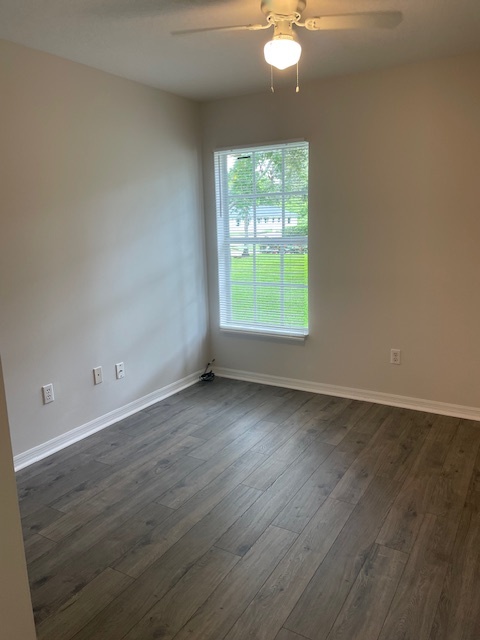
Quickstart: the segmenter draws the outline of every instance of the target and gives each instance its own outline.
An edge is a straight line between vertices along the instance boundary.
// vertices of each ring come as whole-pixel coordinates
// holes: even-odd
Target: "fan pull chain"
[[[275,92],[274,85],[274,78],[273,65],[270,65],[271,70],[270,85],[271,92],[273,93]],[[295,88],[296,93],[299,93],[300,89],[299,88],[299,66],[297,61],[296,68],[296,90]]]

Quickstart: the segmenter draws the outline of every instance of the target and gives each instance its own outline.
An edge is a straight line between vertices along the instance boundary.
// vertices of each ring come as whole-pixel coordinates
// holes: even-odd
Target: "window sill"
[[[308,336],[308,334],[300,333],[265,330],[265,331],[258,329],[250,329],[241,327],[237,328],[231,327],[220,327],[220,332],[224,334],[228,334],[240,337],[250,337],[259,339],[278,340],[284,342],[288,342],[303,343]]]

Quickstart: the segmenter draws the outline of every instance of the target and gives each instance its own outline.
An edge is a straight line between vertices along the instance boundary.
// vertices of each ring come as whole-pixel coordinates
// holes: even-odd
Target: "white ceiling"
[[[203,33],[182,37],[169,35],[172,30],[265,22],[259,0],[0,0],[0,38],[22,44],[184,96],[199,100],[248,93],[269,88],[270,69],[263,60],[263,45],[271,36],[271,30]],[[399,10],[404,14],[403,22],[393,30],[312,32],[300,28],[298,34],[303,50],[300,66],[300,80],[381,68],[414,61],[480,50],[480,0],[308,0],[303,17],[349,12]],[[293,70],[277,74],[275,82],[294,81]]]

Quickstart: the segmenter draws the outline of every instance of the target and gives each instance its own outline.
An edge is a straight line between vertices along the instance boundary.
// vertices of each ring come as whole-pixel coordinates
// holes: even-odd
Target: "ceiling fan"
[[[266,23],[260,24],[239,25],[191,29],[170,32],[176,36],[215,31],[264,30],[273,27],[273,38],[264,46],[264,55],[267,63],[281,70],[288,68],[298,63],[301,53],[301,48],[293,27],[303,27],[310,31],[359,29],[370,28],[393,28],[401,22],[403,17],[401,11],[390,11],[349,13],[333,15],[326,15],[302,19],[302,14],[306,7],[306,0],[261,0],[261,9],[266,17]]]

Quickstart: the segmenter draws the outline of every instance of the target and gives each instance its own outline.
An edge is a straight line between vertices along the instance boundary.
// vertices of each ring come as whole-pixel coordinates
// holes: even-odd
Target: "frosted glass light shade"
[[[265,44],[264,55],[267,63],[281,70],[285,69],[296,64],[299,61],[301,53],[301,45],[293,39],[294,38],[275,38]]]

